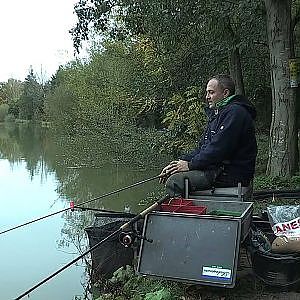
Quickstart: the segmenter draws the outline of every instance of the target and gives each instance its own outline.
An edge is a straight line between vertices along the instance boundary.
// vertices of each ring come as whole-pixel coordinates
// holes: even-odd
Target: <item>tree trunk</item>
[[[290,88],[288,59],[291,58],[292,49],[291,48],[291,0],[264,0],[267,14],[267,33],[269,45],[270,57],[271,86],[272,90],[272,118],[270,132],[269,154],[267,168],[267,175],[276,176],[291,176],[298,170],[297,143],[296,110],[295,111],[296,89]]]
[[[245,93],[243,78],[242,71],[241,62],[240,57],[239,48],[235,47],[230,53],[229,55],[230,65],[230,74],[233,79],[235,83],[236,89],[236,94],[244,95]]]

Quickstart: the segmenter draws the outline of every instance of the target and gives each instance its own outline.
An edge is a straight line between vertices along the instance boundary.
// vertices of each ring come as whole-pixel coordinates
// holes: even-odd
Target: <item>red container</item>
[[[185,199],[181,198],[174,198],[169,201],[161,205],[160,208],[161,211],[169,212],[186,213],[201,214],[205,214],[207,208],[203,206],[198,206],[194,205],[192,200]]]

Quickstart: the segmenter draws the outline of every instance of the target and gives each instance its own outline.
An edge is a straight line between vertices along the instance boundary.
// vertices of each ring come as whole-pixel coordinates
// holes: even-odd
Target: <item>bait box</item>
[[[173,198],[168,202],[161,204],[160,209],[160,211],[171,212],[181,213],[185,213],[204,214],[206,213],[206,207],[204,206],[198,205],[193,202],[193,200],[180,198]]]
[[[247,230],[245,227],[245,218],[251,218],[253,205],[251,202],[238,204],[241,213],[241,217],[221,216],[208,215],[210,211],[218,209],[232,211],[236,204],[231,202],[224,203],[205,200],[206,201],[197,200],[196,204],[207,207],[207,215],[200,215],[184,213],[162,212],[152,212],[145,217],[143,229],[143,236],[147,239],[142,239],[138,258],[137,273],[141,275],[176,281],[181,281],[189,283],[233,288],[235,284],[238,261],[240,246],[242,239],[242,230],[244,222],[244,236]]]

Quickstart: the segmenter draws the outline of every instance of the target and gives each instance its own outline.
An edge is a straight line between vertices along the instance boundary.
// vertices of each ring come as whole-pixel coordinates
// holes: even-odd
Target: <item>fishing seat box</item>
[[[206,215],[199,215],[191,213],[181,213],[156,211],[146,215],[143,228],[143,236],[147,239],[142,239],[138,256],[137,273],[141,275],[195,284],[199,284],[231,288],[235,286],[236,277],[240,246],[247,236],[249,232],[253,209],[253,202],[201,200],[193,199],[194,205],[206,207]],[[235,216],[225,215],[213,215],[216,211],[223,212],[234,212]]]
[[[184,192],[185,194],[185,198],[189,198],[205,200],[211,200],[213,199],[221,201],[230,201],[230,199],[236,201],[251,201],[253,197],[253,186],[252,181],[249,186],[242,186],[241,182],[238,183],[237,186],[227,187],[215,187],[205,190],[191,191],[189,187],[189,181],[186,177],[185,182],[185,188]]]

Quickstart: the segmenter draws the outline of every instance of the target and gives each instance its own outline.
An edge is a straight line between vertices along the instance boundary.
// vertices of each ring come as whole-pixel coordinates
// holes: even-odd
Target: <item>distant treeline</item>
[[[217,73],[230,73],[236,82],[237,92],[246,94],[258,110],[257,129],[259,134],[269,134],[272,117],[272,91],[274,87],[270,79],[270,53],[272,53],[268,43],[268,32],[271,10],[261,1],[182,1],[171,2],[163,0],[153,3],[149,0],[135,1],[130,0],[110,2],[100,0],[96,1],[81,1],[74,6],[78,17],[78,24],[71,30],[75,48],[79,49],[81,41],[88,38],[93,30],[94,41],[89,51],[89,58],[85,60],[76,60],[60,67],[51,80],[43,84],[39,83],[32,69],[23,83],[13,79],[0,85],[0,121],[19,119],[51,122],[53,128],[61,133],[70,135],[85,134],[108,134],[117,127],[126,134],[126,128],[132,127],[153,128],[165,132],[165,142],[161,147],[164,151],[175,155],[194,146],[203,129],[206,119],[203,109],[204,103],[205,86],[208,78]],[[299,53],[298,37],[300,32],[297,25],[300,9],[298,1],[292,1],[289,7],[293,24],[291,35],[294,55]],[[280,170],[280,165],[277,161],[275,167],[269,169],[269,173],[291,175],[297,168]],[[297,108],[291,108],[298,115]],[[270,149],[276,149],[274,142]]]

